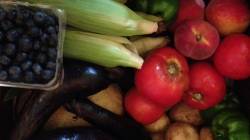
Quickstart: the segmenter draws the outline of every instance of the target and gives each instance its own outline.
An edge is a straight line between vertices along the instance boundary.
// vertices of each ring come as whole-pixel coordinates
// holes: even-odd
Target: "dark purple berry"
[[[41,64],[44,64],[46,62],[47,58],[47,56],[45,54],[41,53],[40,52],[37,56],[36,61]]]
[[[52,79],[54,75],[53,71],[49,70],[45,70],[41,73],[43,74],[41,75],[44,80],[51,80]]]
[[[58,39],[56,34],[52,34],[49,39],[48,45],[49,44],[51,46],[55,46],[53,47],[57,46]]]
[[[32,65],[32,69],[33,71],[36,75],[40,75],[42,71],[42,68],[40,64],[36,63]]]
[[[0,58],[0,64],[5,65],[9,65],[11,63],[11,59],[8,57],[4,55],[1,55]]]
[[[2,30],[6,31],[13,27],[13,23],[11,21],[7,20],[4,20],[0,22],[1,28]]]
[[[57,69],[56,68],[56,63],[51,61],[50,61],[46,64],[46,68],[53,70]]]
[[[16,29],[12,29],[8,31],[6,35],[7,40],[11,42],[15,42],[18,38],[20,34],[20,32]]]
[[[37,11],[36,13],[35,11],[34,17],[33,17],[35,22],[38,24],[42,25],[42,23],[43,25],[47,15],[43,12],[41,11]]]
[[[6,71],[2,70],[0,70],[0,80],[7,80],[8,76],[8,73]]]
[[[48,34],[44,33],[43,33],[40,38],[42,44],[47,44],[49,39],[49,38]]]
[[[9,56],[13,56],[16,52],[16,48],[15,44],[9,43],[5,45],[4,53]]]
[[[20,67],[16,66],[11,66],[8,71],[9,75],[12,80],[18,80],[21,76],[21,72],[22,72]]]
[[[33,82],[34,81],[34,77],[35,77],[33,72],[31,71],[27,71],[26,73],[25,71],[25,75],[24,78],[25,82]]]
[[[30,28],[31,27],[35,26],[35,24],[33,20],[32,19],[28,19],[25,23],[26,26]]]
[[[55,48],[49,48],[48,51],[48,55],[50,59],[55,60],[57,57],[57,49]]]
[[[7,18],[10,20],[14,20],[16,18],[17,14],[17,10],[15,9],[10,9],[7,14]]]
[[[46,18],[45,23],[46,21],[45,25],[48,26],[52,26],[56,25],[56,23],[55,19],[51,16],[46,16]]]
[[[16,57],[16,61],[18,62],[22,62],[27,59],[28,56],[27,53],[21,52],[22,53],[18,53]]]
[[[6,11],[1,7],[0,8],[0,21],[4,20],[4,19],[6,15]]]
[[[27,36],[24,36],[20,38],[18,42],[18,46],[20,47],[22,51],[27,52],[31,50],[33,45],[33,43],[31,39]]]
[[[43,45],[41,48],[41,52],[46,53],[48,49],[47,46]]]
[[[2,31],[0,31],[0,41],[1,43],[4,39],[4,35]]]
[[[32,64],[32,62],[28,60],[28,61],[23,62],[21,65],[22,70],[25,71],[31,68]]]
[[[53,26],[49,26],[46,30],[47,33],[50,34],[56,34],[56,30]]]
[[[32,37],[34,38],[39,37],[40,33],[40,29],[39,28],[34,26],[35,27],[30,27],[28,30],[28,34]]]
[[[33,49],[35,50],[39,50],[41,48],[40,43],[40,41],[36,40],[33,45]]]

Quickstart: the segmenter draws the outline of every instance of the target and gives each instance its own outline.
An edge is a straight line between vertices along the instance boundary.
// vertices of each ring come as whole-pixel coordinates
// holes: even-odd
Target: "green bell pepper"
[[[212,130],[214,134],[216,140],[250,140],[250,123],[248,119],[241,113],[237,111],[233,110],[225,110],[221,112],[213,119],[212,124]]]
[[[134,10],[137,11],[145,12],[146,13],[151,14],[162,17],[166,23],[168,23],[175,18],[176,15],[179,7],[179,1],[177,0],[132,0],[132,1],[128,3],[129,7]]]

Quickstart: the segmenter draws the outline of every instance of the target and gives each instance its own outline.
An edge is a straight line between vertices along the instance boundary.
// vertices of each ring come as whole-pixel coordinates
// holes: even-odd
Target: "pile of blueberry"
[[[0,6],[0,80],[3,81],[19,82],[30,83],[47,83],[54,78],[55,73],[56,69],[57,52],[58,34],[58,18],[50,12],[46,11],[42,9],[32,8],[24,6],[16,6],[5,8]]]

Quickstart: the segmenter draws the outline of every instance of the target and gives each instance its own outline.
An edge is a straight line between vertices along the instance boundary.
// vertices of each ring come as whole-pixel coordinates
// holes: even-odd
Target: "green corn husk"
[[[109,67],[115,67],[120,66],[136,68],[138,69],[142,67],[143,59],[135,53],[134,53],[126,48],[123,44],[123,43],[115,41],[111,39],[106,39],[110,37],[108,37],[104,38],[97,34],[81,32],[77,31],[73,31],[68,30],[66,33],[64,44],[64,57],[66,57],[85,61],[97,64],[102,66]]]
[[[109,35],[126,36],[138,35],[149,34],[153,33],[157,31],[158,27],[157,23],[144,19],[128,8],[124,4],[111,0],[22,0],[27,2],[36,3],[47,4],[55,7],[60,8],[65,10],[67,15],[67,22],[70,26],[78,28],[82,30],[92,32]]]

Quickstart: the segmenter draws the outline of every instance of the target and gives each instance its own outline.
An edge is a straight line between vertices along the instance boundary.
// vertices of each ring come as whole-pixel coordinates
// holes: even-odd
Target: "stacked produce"
[[[10,10],[3,7],[0,11],[0,42],[4,45],[0,57],[0,81],[8,80],[16,82],[39,83],[46,83],[54,77],[59,64],[58,58],[60,54],[59,46],[63,44],[63,74],[62,81],[56,89],[48,91],[35,90],[31,87],[27,89],[6,88],[2,89],[3,99],[12,104],[8,109],[13,112],[10,129],[3,139],[18,140],[61,140],[65,139],[88,140],[216,140],[250,140],[249,86],[250,72],[250,39],[249,35],[250,23],[250,8],[247,0],[20,0],[39,7],[20,6]],[[40,9],[45,6],[54,9],[60,9],[67,20],[65,28],[65,38],[61,39],[64,27],[58,16]],[[8,58],[10,62],[5,65],[3,57]],[[18,16],[22,16],[22,20],[20,22]],[[18,11],[14,14],[12,18],[13,11]]]

